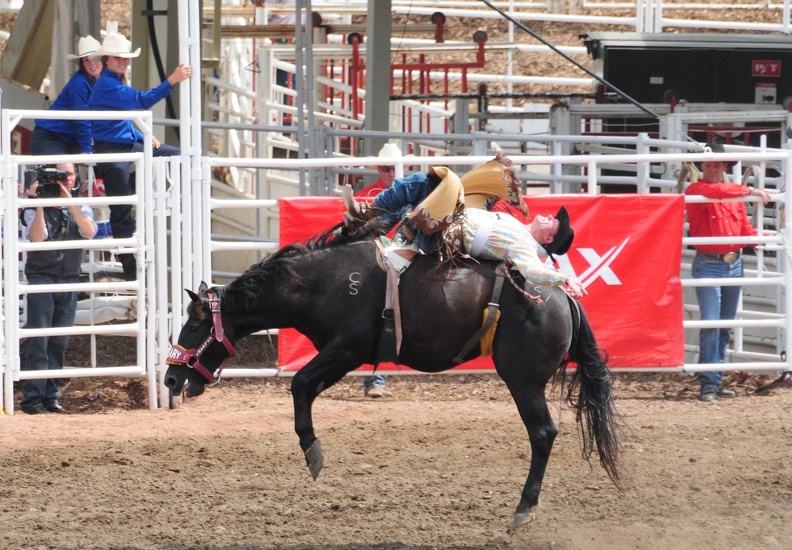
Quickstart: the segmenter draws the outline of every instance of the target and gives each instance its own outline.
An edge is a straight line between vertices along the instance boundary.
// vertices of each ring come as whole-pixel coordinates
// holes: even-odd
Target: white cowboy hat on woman
[[[92,60],[96,60],[106,56],[126,58],[134,58],[139,56],[141,49],[137,48],[133,53],[131,50],[131,42],[121,35],[115,34],[108,34],[102,43],[100,48],[88,57]]]
[[[77,54],[69,54],[66,56],[67,60],[75,60],[85,58],[100,48],[100,42],[90,35],[86,36],[80,37],[77,48]]]

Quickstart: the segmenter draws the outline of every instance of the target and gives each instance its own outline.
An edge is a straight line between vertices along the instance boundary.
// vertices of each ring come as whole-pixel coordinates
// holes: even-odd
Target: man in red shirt
[[[397,145],[390,143],[386,143],[381,149],[378,154],[378,158],[382,159],[383,164],[376,166],[378,178],[374,183],[356,192],[354,196],[362,198],[373,198],[381,191],[391,187],[395,178],[395,165],[385,163],[392,159],[401,159],[403,156]],[[383,375],[376,374],[364,377],[364,396],[372,398],[387,397],[393,394],[385,388],[386,377]]]
[[[749,222],[744,202],[720,202],[688,203],[686,208],[690,237],[756,236],[758,232]],[[692,267],[692,278],[724,278],[743,277],[742,244],[714,244],[710,245],[696,245],[696,255]],[[702,179],[686,188],[685,195],[698,195],[713,199],[728,199],[753,195],[759,197],[764,204],[772,200],[767,191],[737,184],[722,182],[724,174],[730,164],[723,161],[702,162]],[[735,318],[741,291],[741,286],[709,286],[696,288],[701,320],[730,320]],[[716,364],[724,362],[726,349],[730,339],[730,328],[700,328],[699,343],[699,364]],[[723,372],[703,372],[698,375],[701,387],[700,400],[713,402],[718,396],[733,397],[735,392],[721,386]],[[721,143],[708,146],[713,153],[725,152]]]
[[[378,178],[374,183],[360,190],[354,194],[356,197],[369,198],[373,198],[381,191],[391,187],[395,178],[395,168],[394,164],[386,164],[391,159],[402,159],[402,153],[396,144],[386,143],[381,149],[378,154],[378,158],[382,159],[383,164],[376,166]]]

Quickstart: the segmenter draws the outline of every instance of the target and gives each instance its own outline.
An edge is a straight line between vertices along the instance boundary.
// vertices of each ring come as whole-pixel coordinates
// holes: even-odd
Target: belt
[[[709,253],[698,250],[696,250],[696,256],[708,259],[722,261],[728,264],[732,264],[740,258],[741,253],[738,251],[730,252],[723,254]]]

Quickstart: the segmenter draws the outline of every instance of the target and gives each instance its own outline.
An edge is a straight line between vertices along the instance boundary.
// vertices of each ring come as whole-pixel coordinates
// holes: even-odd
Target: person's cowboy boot
[[[345,226],[351,229],[359,226],[376,217],[385,213],[384,211],[376,207],[372,207],[366,203],[361,203],[356,201],[353,196],[353,192],[351,186],[345,185],[342,191],[342,196],[346,211],[344,217]]]
[[[412,243],[416,237],[414,229],[404,220],[398,227],[395,233],[393,241],[396,244],[400,246],[406,245]]]

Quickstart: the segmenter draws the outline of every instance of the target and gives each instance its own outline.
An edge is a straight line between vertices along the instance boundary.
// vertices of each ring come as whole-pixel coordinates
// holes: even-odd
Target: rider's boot
[[[411,226],[404,220],[399,226],[395,232],[393,242],[397,245],[402,246],[407,245],[413,243],[415,236],[415,232]]]
[[[376,207],[372,207],[366,203],[358,202],[354,200],[352,186],[345,185],[342,191],[343,200],[346,210],[344,218],[345,226],[351,229],[362,225],[374,218],[385,213],[384,211]]]

